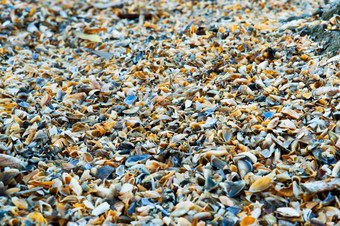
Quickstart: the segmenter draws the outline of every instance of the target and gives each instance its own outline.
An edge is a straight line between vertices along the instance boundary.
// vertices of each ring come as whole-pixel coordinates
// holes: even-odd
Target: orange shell
[[[270,185],[272,181],[272,179],[268,177],[264,177],[257,179],[251,186],[249,190],[251,192],[259,192],[264,190],[268,188]]]

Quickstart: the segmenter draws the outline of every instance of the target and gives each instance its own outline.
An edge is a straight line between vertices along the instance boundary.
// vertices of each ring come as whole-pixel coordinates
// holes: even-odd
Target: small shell
[[[314,91],[312,92],[313,96],[320,96],[326,94],[330,96],[333,96],[339,93],[340,93],[340,87],[334,87],[329,86],[325,87],[322,87],[318,88]]]
[[[97,172],[96,177],[103,180],[103,179],[107,179],[114,171],[115,170],[114,167],[107,165],[104,166],[99,168],[98,168]]]
[[[336,25],[336,26],[340,27],[340,16],[338,15],[334,15],[333,17],[329,19],[329,21],[332,25]]]
[[[27,203],[24,199],[20,199],[16,197],[12,197],[12,201],[14,204],[16,206],[20,209],[26,209],[28,208],[28,204]]]
[[[98,216],[104,213],[108,210],[110,209],[110,205],[106,202],[105,202],[101,204],[92,210],[92,215],[94,215]]]
[[[246,85],[241,85],[238,90],[239,90],[239,92],[246,95],[255,96],[254,92]]]
[[[82,194],[83,190],[79,183],[77,179],[73,178],[72,178],[69,185],[70,185],[70,187],[77,196],[80,196]]]
[[[275,129],[279,123],[280,121],[281,120],[277,117],[274,118],[268,123],[267,128],[270,129]]]
[[[43,106],[44,108],[45,104],[46,106],[49,101],[51,97],[49,96],[51,95],[46,94],[48,95],[46,95],[41,99],[40,104],[42,108]]]
[[[329,191],[333,190],[339,187],[340,187],[340,178],[334,178],[336,179],[326,180],[322,180],[318,181],[308,182],[301,184],[302,188],[303,188],[310,193],[316,193],[320,192]]]
[[[226,162],[214,156],[212,156],[211,159],[211,165],[217,168],[218,169],[225,169],[223,168],[227,165]]]
[[[247,217],[244,217],[240,223],[240,226],[254,226],[259,225],[256,219],[256,218],[249,216],[245,216]]]
[[[208,212],[201,212],[196,214],[192,217],[195,219],[200,220],[207,220],[211,218],[212,216],[212,214]]]
[[[241,192],[245,186],[246,183],[243,181],[238,181],[234,182],[232,181],[228,181],[224,183],[221,183],[221,186],[224,187],[226,193],[229,198],[236,196],[239,192]]]
[[[279,207],[281,208],[277,208],[276,212],[280,215],[282,216],[289,217],[299,217],[300,215],[300,213],[296,210],[294,208],[288,207]]]
[[[120,192],[118,193],[121,195],[123,195],[129,192],[133,192],[132,191],[134,187],[134,185],[127,183],[125,183],[121,188]]]
[[[220,195],[219,200],[223,205],[228,206],[234,206],[234,204],[233,200],[226,196],[221,196]]]
[[[339,178],[340,176],[340,161],[338,161],[334,166],[333,170],[332,171],[332,176],[336,178]],[[340,143],[340,138],[339,140],[339,145]]]
[[[184,215],[195,205],[191,202],[189,201],[179,202],[175,207],[175,209],[176,210],[172,211],[171,216],[175,217],[179,217]]]
[[[279,193],[283,195],[288,197],[292,197],[293,195],[293,187],[291,183],[289,186],[290,187],[280,187],[278,183],[275,187],[274,185],[274,189]]]
[[[139,111],[139,107],[134,107],[123,111],[124,114],[134,114],[138,112]]]
[[[47,222],[47,221],[43,216],[42,214],[37,212],[32,212],[34,213],[30,213],[27,217],[29,219],[33,221],[34,222],[42,224],[46,224]]]
[[[271,178],[267,176],[268,177],[262,177],[256,180],[251,186],[249,190],[251,192],[258,192],[262,191],[266,189],[270,186],[272,182],[272,178]]]
[[[76,93],[78,94],[73,94],[68,96],[63,99],[66,100],[73,99],[76,100],[81,100],[85,98],[86,96],[86,94],[84,93]]]
[[[240,177],[243,179],[248,173],[253,171],[253,166],[251,160],[247,157],[245,158],[239,159],[237,162],[237,166]]]
[[[291,120],[287,119],[286,120],[282,120],[280,124],[279,123],[279,127],[284,128],[290,129],[294,129],[295,131],[296,127],[295,125]]]
[[[15,157],[8,155],[4,154],[0,154],[0,167],[8,167],[6,166],[14,167],[18,166],[22,163],[21,160]]]
[[[253,154],[249,152],[243,152],[241,153],[240,153],[236,155],[237,157],[240,156],[245,156],[249,157],[249,158],[252,162],[253,163],[255,164],[257,161],[257,157]]]
[[[299,119],[301,116],[302,115],[298,113],[294,110],[287,108],[284,109],[280,112],[286,115],[288,115],[294,119]]]
[[[189,222],[186,218],[180,217],[178,220],[178,225],[185,226],[191,226],[192,224],[191,225],[190,220]]]

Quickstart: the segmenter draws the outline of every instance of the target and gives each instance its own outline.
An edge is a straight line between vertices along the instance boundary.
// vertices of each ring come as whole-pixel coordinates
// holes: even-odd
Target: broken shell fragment
[[[339,93],[340,93],[340,87],[321,87],[319,88],[314,91],[313,92],[313,96],[320,96],[326,94],[330,96],[334,96]]]
[[[324,180],[309,182],[308,182],[301,184],[302,188],[304,188],[307,192],[312,193],[317,193],[326,191],[339,190],[340,186],[340,178],[335,178],[337,179],[331,179],[326,181]]]
[[[110,209],[110,205],[106,202],[105,202],[101,204],[96,207],[92,210],[92,215],[94,215],[98,216],[104,213]]]
[[[228,182],[220,183],[220,184],[224,189],[226,193],[227,196],[231,198],[235,196],[241,192],[245,186],[246,185],[244,181],[234,181],[236,182],[230,181],[226,181]]]
[[[332,176],[336,178],[340,177],[340,161],[338,161],[334,166],[332,172]]]
[[[211,159],[211,165],[217,168],[218,169],[222,169],[222,171],[227,164],[226,163],[226,162],[218,158],[219,157],[212,156]]]
[[[12,201],[16,207],[17,206],[19,209],[23,209],[24,210],[28,208],[28,204],[27,203],[24,199],[20,199],[16,197],[12,197]]]
[[[0,154],[0,167],[8,167],[6,166],[14,167],[19,166],[21,164],[21,160],[15,157],[8,155],[4,154]]]
[[[238,173],[239,172],[241,178],[243,179],[246,175],[248,173],[253,171],[253,166],[251,160],[247,157],[245,158],[239,159],[237,162]]]
[[[277,208],[276,212],[280,215],[286,217],[299,217],[300,215],[300,213],[296,210],[294,208],[288,207],[279,207],[281,208]]]

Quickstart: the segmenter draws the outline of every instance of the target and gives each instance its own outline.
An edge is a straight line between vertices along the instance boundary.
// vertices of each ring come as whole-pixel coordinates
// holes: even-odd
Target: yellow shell
[[[240,224],[240,226],[246,226],[257,225],[256,223],[256,219],[250,216],[247,216],[243,218]]]
[[[251,186],[249,190],[251,192],[258,192],[262,191],[266,189],[270,186],[272,182],[272,178],[268,177],[264,177],[257,179]]]
[[[44,218],[42,214],[37,212],[32,212],[34,213],[30,213],[27,217],[27,218],[32,220],[33,222],[45,224],[47,223],[46,219]]]
[[[26,209],[28,208],[28,204],[27,203],[24,199],[20,199],[16,197],[13,197],[12,200],[13,204],[20,209]]]

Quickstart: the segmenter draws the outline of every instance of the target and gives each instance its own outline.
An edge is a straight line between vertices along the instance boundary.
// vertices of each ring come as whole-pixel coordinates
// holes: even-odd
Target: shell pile
[[[229,0],[200,1],[172,0],[143,1],[137,0],[107,1],[63,0],[25,1],[3,0],[0,6],[0,225],[106,225],[117,224],[150,225],[335,225],[340,219],[340,201],[338,195],[340,184],[340,55],[322,52],[329,43],[318,42],[299,31],[321,25],[324,31],[339,34],[339,14],[335,14],[325,20],[317,10],[331,7],[338,2],[299,0],[283,1]]]

